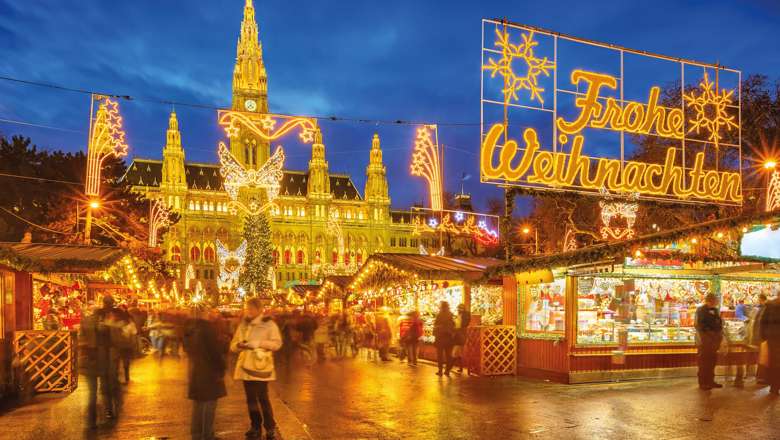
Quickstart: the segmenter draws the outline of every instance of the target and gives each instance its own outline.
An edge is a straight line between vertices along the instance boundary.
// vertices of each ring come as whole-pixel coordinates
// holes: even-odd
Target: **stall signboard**
[[[598,195],[602,191],[663,201],[741,205],[741,72],[721,66],[674,58],[581,39],[523,25],[486,19],[482,23],[481,129],[482,133],[480,169],[482,182],[548,191],[573,191]]]

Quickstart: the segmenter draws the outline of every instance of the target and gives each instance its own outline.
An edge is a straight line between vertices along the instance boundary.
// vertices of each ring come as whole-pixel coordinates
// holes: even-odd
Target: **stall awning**
[[[728,262],[769,264],[778,262],[778,260],[740,255],[739,248],[729,247],[728,241],[734,241],[738,244],[742,233],[756,225],[777,224],[780,220],[780,211],[771,213],[750,214],[706,222],[694,225],[656,233],[618,242],[593,245],[567,252],[519,259],[493,267],[487,271],[486,276],[491,277],[499,275],[562,267],[570,267],[593,264],[623,264],[626,257],[633,257],[637,251],[643,252],[647,248],[675,242],[689,241],[697,237],[697,244],[691,253],[685,254],[673,250],[657,252],[671,257],[695,261]],[[729,237],[729,233],[738,234],[738,237]],[[718,238],[719,233],[723,234],[722,238]]]
[[[502,265],[503,261],[491,258],[475,257],[451,257],[427,255],[385,253],[380,253],[372,255],[355,275],[350,287],[353,290],[362,290],[380,287],[385,287],[418,279],[431,280],[451,280],[474,281],[483,277],[486,271]]]
[[[22,271],[48,273],[88,273],[108,268],[128,252],[122,248],[79,245],[31,243],[22,243],[0,242],[0,263]]]
[[[318,296],[324,299],[343,298],[350,292],[349,286],[353,279],[353,276],[343,275],[332,275],[326,277],[323,281],[322,285],[318,293]]]

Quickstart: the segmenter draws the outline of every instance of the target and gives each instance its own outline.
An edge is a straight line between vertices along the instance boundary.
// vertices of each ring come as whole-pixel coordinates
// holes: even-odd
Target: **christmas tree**
[[[272,284],[269,275],[273,262],[273,250],[270,227],[267,217],[262,213],[252,215],[247,215],[244,222],[243,237],[247,244],[243,270],[239,277],[239,284],[246,292],[256,296],[271,296]]]

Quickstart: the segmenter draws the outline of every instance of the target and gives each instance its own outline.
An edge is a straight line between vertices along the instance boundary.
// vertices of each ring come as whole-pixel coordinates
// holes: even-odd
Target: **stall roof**
[[[330,275],[325,278],[318,292],[318,295],[323,298],[343,297],[347,293],[350,291],[349,286],[353,279],[353,276],[347,275]]]
[[[356,290],[376,286],[385,282],[391,284],[408,280],[410,276],[431,280],[438,279],[455,279],[467,281],[472,281],[482,278],[486,270],[501,266],[504,262],[495,258],[473,257],[451,257],[427,255],[388,253],[378,253],[372,255],[355,275],[350,287]],[[390,267],[395,270],[387,271]],[[384,270],[385,274],[378,274]]]
[[[0,242],[0,263],[22,271],[48,273],[88,273],[108,268],[128,252],[121,248],[96,246],[59,244]]]
[[[623,241],[593,245],[567,252],[553,254],[520,259],[494,267],[486,272],[486,277],[496,276],[503,273],[522,272],[544,268],[567,267],[619,260],[631,255],[638,249],[686,239],[729,229],[740,229],[758,224],[775,223],[780,222],[780,212],[776,211],[768,213],[749,214],[710,221],[667,231],[663,231]],[[694,255],[695,259],[710,261],[734,261],[768,263],[779,261],[764,258],[722,254],[720,255]]]

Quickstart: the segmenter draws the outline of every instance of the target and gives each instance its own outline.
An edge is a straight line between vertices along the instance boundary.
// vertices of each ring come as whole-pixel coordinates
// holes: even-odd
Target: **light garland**
[[[441,221],[434,217],[430,217],[426,222],[419,216],[414,216],[411,223],[413,227],[412,234],[418,236],[424,233],[438,233],[436,232],[451,233],[457,235],[471,235],[479,242],[486,245],[493,245],[498,243],[499,239],[499,234],[497,230],[490,227],[485,219],[477,220],[477,216],[487,217],[489,215],[481,214],[470,214],[466,215],[461,212],[455,212],[456,221],[452,222],[452,217],[450,212],[444,212],[441,217]]]
[[[170,218],[170,210],[160,198],[155,200],[150,200],[149,229],[149,234],[148,243],[149,247],[153,248],[157,246],[157,234],[160,229],[170,226],[171,223]]]
[[[564,238],[563,247],[563,252],[568,252],[573,251],[577,249],[577,243],[575,235],[576,235],[573,230],[567,228]]]
[[[243,241],[236,250],[230,251],[218,238],[215,242],[220,271],[217,282],[218,288],[231,288],[238,286],[239,276],[244,264],[246,258],[247,242]]]
[[[431,207],[435,211],[441,211],[443,208],[443,196],[442,169],[440,159],[438,140],[438,131],[436,125],[427,125],[418,128],[415,143],[410,170],[411,175],[425,178],[428,181]],[[431,138],[430,129],[434,129],[435,141]]]
[[[231,200],[228,204],[228,210],[234,215],[240,210],[245,211],[252,216],[274,205],[274,201],[278,196],[281,186],[280,182],[283,177],[283,168],[285,157],[282,147],[278,146],[274,153],[260,169],[246,169],[230,152],[223,142],[219,142],[218,153],[221,166],[220,173],[223,178],[223,184],[227,193]],[[254,187],[266,189],[267,202],[261,205],[255,200],[250,201],[248,205],[243,204],[238,198],[241,187]]]
[[[128,148],[123,128],[122,118],[119,112],[118,103],[105,96],[95,96],[95,100],[100,101],[94,122],[91,127],[88,146],[85,192],[87,196],[99,196],[100,191],[101,171],[104,160],[112,155],[118,158],[126,156]]]
[[[232,139],[238,136],[242,128],[245,128],[266,141],[272,141],[280,138],[296,128],[300,129],[299,137],[303,143],[312,143],[317,127],[316,119],[307,117],[267,114],[247,113],[229,110],[219,110],[218,115],[218,122],[225,130],[228,137]],[[280,128],[273,130],[281,120]]]

